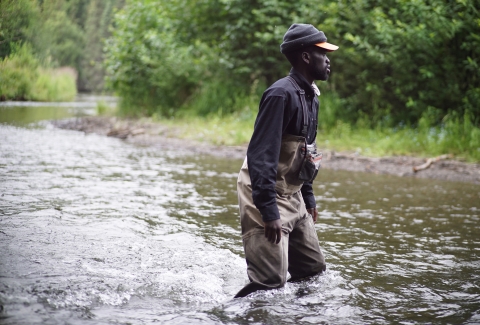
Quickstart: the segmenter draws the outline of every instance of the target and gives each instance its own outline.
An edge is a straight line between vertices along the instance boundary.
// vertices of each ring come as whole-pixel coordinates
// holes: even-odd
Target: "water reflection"
[[[5,123],[19,125],[23,125],[44,120],[51,120],[72,117],[89,116],[97,114],[97,104],[102,102],[104,106],[113,109],[116,107],[117,98],[110,96],[103,96],[83,94],[78,94],[74,102],[26,102],[8,101],[4,102],[0,101],[0,124]]]
[[[49,128],[30,129],[1,125],[0,132],[0,303],[5,308],[0,314],[1,322],[7,324],[84,323],[105,324],[115,323],[216,324],[299,324],[432,323],[480,323],[480,273],[478,228],[480,203],[480,186],[476,185],[335,171],[322,172],[315,187],[321,218],[316,227],[329,266],[326,274],[276,290],[256,293],[244,299],[231,299],[247,280],[241,243],[235,188],[236,177],[241,161],[133,146],[116,139]]]

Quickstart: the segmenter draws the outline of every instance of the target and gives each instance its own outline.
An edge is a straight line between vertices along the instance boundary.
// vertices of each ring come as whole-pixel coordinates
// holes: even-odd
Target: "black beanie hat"
[[[289,52],[313,45],[326,42],[327,39],[324,33],[316,28],[310,24],[297,24],[297,23],[290,26],[290,27],[284,35],[283,42],[280,46],[281,53],[285,53]]]

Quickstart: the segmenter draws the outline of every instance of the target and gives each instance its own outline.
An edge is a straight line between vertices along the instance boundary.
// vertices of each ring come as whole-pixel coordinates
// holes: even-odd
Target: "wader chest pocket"
[[[317,152],[316,143],[308,145],[307,143],[302,149],[304,152],[304,157],[299,173],[299,180],[306,182],[310,182],[314,180],[318,173],[320,166],[322,158],[322,152]]]

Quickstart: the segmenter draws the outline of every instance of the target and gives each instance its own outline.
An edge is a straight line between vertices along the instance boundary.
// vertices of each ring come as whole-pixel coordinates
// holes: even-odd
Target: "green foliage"
[[[103,51],[104,39],[110,36],[109,28],[114,9],[123,5],[124,0],[44,0],[40,1],[26,0],[0,0],[0,58],[4,58],[10,54],[15,44],[31,44],[34,55],[45,68],[68,66],[75,68],[78,72],[78,85],[80,89],[100,91],[103,89],[103,82],[105,71],[103,64]]]
[[[30,99],[37,101],[73,101],[77,93],[75,81],[76,79],[76,72],[69,69],[62,68],[58,69],[40,69],[38,77],[33,85]]]
[[[221,59],[236,78],[247,84],[256,79],[264,79],[268,85],[288,73],[289,65],[278,49],[284,33],[292,23],[300,21],[316,21],[318,16],[317,6],[306,0],[289,1],[281,0],[242,0],[198,1],[182,0],[184,1],[170,1],[171,17],[186,17],[174,25],[182,41],[188,42],[192,39],[200,39],[211,47],[218,49]],[[179,6],[171,5],[175,2],[179,2]]]
[[[79,26],[83,30],[87,29],[86,28],[88,16],[89,15],[88,10],[91,0],[68,0],[67,4],[67,8],[66,10],[67,14],[73,22]]]
[[[107,115],[107,114],[112,112],[113,111],[111,107],[103,100],[101,100],[97,102],[97,108],[96,106],[97,114],[100,115]]]
[[[50,101],[58,101],[73,100],[76,94],[75,76],[75,72],[70,69],[45,69],[41,68],[39,61],[33,54],[30,45],[19,46],[13,47],[11,55],[0,61],[0,98],[3,100],[27,100]]]
[[[321,131],[316,138],[320,147],[337,150],[355,151],[367,156],[412,155],[431,157],[446,154],[451,154],[458,158],[463,158],[469,161],[480,161],[480,128],[475,126],[472,122],[472,114],[467,111],[463,117],[455,113],[444,118],[442,125],[432,125],[431,117],[426,114],[420,119],[417,128],[405,127],[398,128],[382,127],[373,128],[363,125],[352,125],[339,119],[335,125]],[[320,120],[324,116],[321,111]]]
[[[139,113],[172,115],[178,109],[195,112],[203,115],[214,112],[232,112],[245,106],[242,102],[250,100],[251,84],[271,82],[277,77],[288,73],[288,64],[279,51],[279,38],[298,15],[297,7],[307,13],[306,0],[296,4],[291,4],[285,1],[265,1],[259,5],[252,1],[193,1],[187,0],[158,1],[130,1],[124,10],[116,16],[114,34],[107,44],[107,70],[109,74],[109,85],[122,95],[122,108],[135,107]],[[259,9],[251,10],[255,5]]]
[[[440,0],[422,1],[391,0],[387,1],[355,0],[329,1],[328,11],[329,15],[322,25],[332,41],[340,43],[340,50],[332,56],[334,74],[333,83],[334,88],[346,101],[349,121],[354,121],[359,118],[359,113],[365,113],[369,118],[373,125],[397,125],[403,123],[415,125],[419,120],[426,109],[438,110],[436,121],[437,125],[445,115],[452,111],[457,111],[461,116],[466,109],[479,116],[480,71],[478,64],[480,57],[480,37],[479,4],[477,0],[449,1]]]
[[[102,91],[104,72],[108,70],[108,85],[121,96],[122,113],[132,115],[176,116],[187,120],[192,115],[213,119],[225,119],[229,116],[245,121],[253,119],[261,93],[269,84],[288,73],[289,65],[278,49],[284,33],[293,22],[309,22],[325,32],[331,42],[340,46],[340,50],[330,54],[333,73],[328,83],[318,83],[322,91],[320,127],[324,133],[345,143],[345,136],[371,141],[371,151],[398,152],[397,143],[414,152],[439,152],[475,156],[479,145],[478,137],[480,122],[480,3],[476,0],[322,0],[315,2],[302,0],[128,0],[126,7],[118,12],[112,22],[116,9],[123,7],[125,0],[0,0],[0,86],[2,97],[20,99],[51,98],[60,86],[69,82],[60,82],[61,77],[70,80],[73,76],[51,71],[51,67],[70,66],[78,70],[79,89]]]
[[[341,138],[343,142],[347,136],[372,139],[372,150],[399,151],[393,142],[377,138],[393,139],[415,152],[455,152],[476,151],[478,127],[480,123],[480,70],[478,66],[480,55],[480,25],[478,0],[447,1],[443,0],[387,0],[321,0],[315,3],[305,0],[292,2],[281,0],[131,0],[115,20],[114,35],[106,47],[111,86],[122,96],[124,113],[186,117],[193,115],[215,118],[225,116],[253,116],[262,89],[273,81],[287,74],[289,65],[278,49],[283,35],[292,22],[311,22],[326,33],[330,42],[338,44],[341,50],[328,55],[332,62],[333,73],[328,83],[318,83],[322,90],[320,128],[334,139]],[[261,84],[252,94],[251,87],[255,81]]]
[[[368,123],[372,126],[416,125],[426,108],[437,110],[437,123],[451,111],[463,112],[468,109],[476,116],[480,116],[480,109],[477,104],[480,96],[480,71],[478,64],[480,53],[480,29],[478,0],[455,1],[433,0],[429,1],[419,0],[412,1],[398,0],[381,1],[375,0],[325,0],[314,3],[304,0],[292,2],[281,0],[204,0],[200,1],[182,0],[146,1],[131,0],[124,14],[119,15],[118,22],[124,21],[126,15],[133,21],[141,17],[129,14],[130,8],[137,13],[155,7],[169,32],[163,39],[172,46],[164,46],[163,51],[176,51],[176,46],[184,48],[186,44],[193,44],[197,42],[208,47],[216,61],[204,66],[204,73],[224,76],[235,79],[246,90],[253,80],[262,80],[268,84],[288,73],[288,63],[279,51],[282,36],[291,23],[300,21],[311,22],[326,33],[330,41],[340,45],[340,50],[331,54],[333,73],[326,90],[336,92],[342,100],[344,112],[335,116],[351,123]],[[140,27],[119,23],[115,40],[123,33],[130,33],[142,40],[143,26],[140,22]],[[122,55],[116,53],[116,65],[132,65],[132,60],[124,64]],[[187,65],[197,53],[183,51]],[[178,105],[189,95],[174,101]],[[189,91],[199,91],[197,83]],[[132,55],[125,46],[124,54]],[[165,93],[171,93],[170,89],[165,89]]]
[[[85,36],[85,47],[83,50],[83,55],[79,69],[79,79],[78,83],[80,88],[84,90],[100,92],[104,89],[105,69],[103,62],[105,58],[103,49],[105,45],[105,40],[111,36],[110,27],[111,22],[115,10],[123,5],[123,0],[90,0],[85,9],[86,13],[83,21],[80,20],[84,26]]]
[[[57,66],[65,66],[78,67],[84,45],[84,36],[82,31],[77,25],[73,23],[64,11],[45,12],[44,10],[42,19],[44,20],[41,27],[33,43],[41,58],[48,61]]]
[[[18,99],[29,100],[31,97],[33,83],[38,77],[38,72],[39,62],[32,54],[30,46],[25,45],[23,46],[12,46],[11,51],[11,55],[0,62],[0,98],[4,100],[9,99]]]
[[[409,128],[375,128],[353,125],[339,120],[327,130],[321,130],[317,137],[317,143],[321,149],[354,151],[366,156],[412,155],[424,157],[432,157],[444,154],[452,154],[458,158],[462,158],[468,161],[480,161],[480,128],[474,126],[469,117],[462,118],[457,116],[448,118],[442,126],[432,126],[422,121],[422,126],[415,129]],[[207,116],[185,115],[174,118],[164,119],[155,114],[152,119],[168,126],[167,136],[179,137],[221,145],[245,145],[251,138],[256,114],[245,114],[245,112],[236,112],[228,115],[212,114]],[[321,111],[320,120],[324,119],[325,112]]]
[[[172,27],[172,23],[165,15],[166,10],[162,3],[149,2],[145,4],[141,3],[133,3],[116,15],[116,28],[113,32],[113,36],[107,44],[106,64],[109,75],[108,81],[113,88],[122,95],[122,108],[134,106],[138,108],[137,113],[150,114],[157,112],[166,115],[172,115],[193,93],[201,82],[211,76],[208,64],[212,61],[211,57],[212,53],[205,44],[199,41],[188,43],[179,42]]]
[[[246,143],[250,140],[253,131],[253,127],[256,115],[247,115],[237,112],[232,114],[221,116],[217,114],[211,114],[205,117],[199,116],[184,116],[173,119],[161,119],[156,115],[152,116],[154,121],[159,121],[169,129],[164,135],[200,141],[217,145],[242,145]]]
[[[339,120],[345,120],[344,115],[344,103],[345,101],[339,98],[337,94],[331,92],[325,91],[321,90],[319,114],[318,123],[319,129],[323,130],[328,131],[336,126]]]
[[[35,2],[28,0],[0,0],[0,58],[3,58],[9,55],[14,49],[16,43],[25,43],[25,42],[32,39],[35,28],[38,26],[39,9]]]
[[[215,79],[203,84],[183,105],[176,116],[195,114],[193,115],[206,116],[211,115],[222,116],[234,113],[238,113],[243,116],[247,115],[250,116],[256,112],[261,95],[264,89],[264,85],[259,86],[259,79],[252,82],[250,89],[245,89],[244,85],[234,80],[230,80],[226,78]]]

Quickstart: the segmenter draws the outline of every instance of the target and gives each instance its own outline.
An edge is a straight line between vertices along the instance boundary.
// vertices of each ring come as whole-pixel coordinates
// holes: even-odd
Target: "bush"
[[[325,32],[329,41],[340,46],[340,50],[328,55],[332,61],[332,74],[328,83],[318,83],[322,91],[319,125],[333,140],[347,136],[355,138],[349,143],[366,141],[372,149],[399,153],[399,143],[413,152],[470,154],[478,151],[478,128],[480,124],[480,45],[480,29],[478,0],[447,1],[439,0],[351,0],[290,1],[280,0],[231,0],[227,1],[205,0],[200,1],[184,0],[130,0],[124,10],[116,14],[113,35],[106,47],[109,84],[122,98],[123,112],[130,114],[168,116],[196,115],[214,117],[230,114],[236,117],[254,115],[260,94],[270,83],[287,74],[289,65],[278,49],[286,29],[294,22],[309,22]],[[260,85],[252,92],[254,81]]]
[[[74,99],[76,95],[76,72],[71,68],[61,68],[59,69],[39,69],[39,75],[32,88],[31,99],[37,101],[70,101]]]
[[[212,61],[211,52],[207,46],[198,40],[186,44],[179,42],[172,27],[172,21],[165,15],[166,9],[162,3],[132,3],[116,15],[116,28],[111,39],[107,43],[106,65],[108,74],[107,83],[121,95],[120,109],[125,113],[151,115],[156,112],[166,116],[171,115],[196,91],[200,84],[210,77],[209,65]]]
[[[249,89],[234,79],[225,78],[214,79],[203,83],[201,85],[182,106],[177,115],[185,115],[193,114],[201,116],[215,115],[218,116],[228,115],[234,113],[238,113],[242,116],[256,114],[261,96],[265,87],[256,80],[252,83]]]
[[[477,0],[454,1],[432,0],[433,1],[377,0],[340,0],[327,2],[327,18],[322,25],[332,42],[339,42],[340,50],[334,54],[332,87],[345,101],[348,120],[354,122],[360,117],[359,113],[366,114],[373,125],[396,126],[400,124],[416,126],[426,109],[437,109],[435,124],[439,125],[443,117],[453,111],[458,112],[461,116],[467,109],[476,116],[480,116],[480,70],[479,66],[480,54],[480,25],[478,21],[479,6]],[[475,124],[480,127],[480,120],[475,120]]]
[[[72,68],[52,69],[41,68],[39,63],[32,53],[30,46],[24,45],[15,47],[11,55],[7,57],[0,62],[0,98],[3,100],[27,100],[54,101],[73,100],[76,94],[75,76],[75,72]]]
[[[337,93],[342,100],[343,112],[336,116],[354,124],[360,119],[362,123],[369,123],[371,127],[379,126],[417,125],[424,111],[430,107],[437,111],[436,120],[437,126],[446,114],[455,111],[462,115],[467,110],[480,117],[480,71],[478,63],[480,58],[480,26],[478,22],[478,4],[476,0],[450,1],[437,0],[425,1],[387,0],[321,0],[315,3],[305,0],[292,2],[281,0],[256,1],[246,0],[216,1],[212,0],[196,1],[189,0],[149,1],[132,0],[115,19],[116,29],[107,49],[111,85],[127,102],[144,107],[143,111],[161,111],[165,114],[179,108],[193,94],[205,88],[202,84],[215,76],[226,76],[220,82],[233,78],[246,93],[254,80],[260,80],[268,85],[288,73],[288,64],[278,49],[288,25],[294,22],[310,22],[325,32],[331,42],[340,45],[340,50],[331,54],[333,73],[328,83],[328,91]],[[475,119],[474,124],[478,126],[480,121]]]
[[[0,62],[0,98],[3,100],[30,100],[31,98],[33,83],[38,77],[38,72],[39,62],[33,55],[30,47],[25,45],[26,46],[16,46],[13,50],[11,55]]]
[[[39,26],[39,17],[40,11],[36,2],[37,1],[25,0],[2,0],[0,3],[0,58],[4,58],[16,50],[16,43],[20,42],[24,42],[33,38],[33,34]]]

